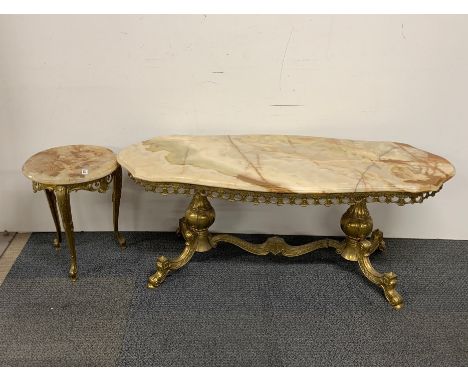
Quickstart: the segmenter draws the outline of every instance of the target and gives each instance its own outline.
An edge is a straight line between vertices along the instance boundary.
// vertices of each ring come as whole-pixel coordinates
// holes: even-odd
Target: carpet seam
[[[17,259],[20,254],[27,243],[32,233],[17,233],[8,246],[0,258],[0,287],[6,278]]]

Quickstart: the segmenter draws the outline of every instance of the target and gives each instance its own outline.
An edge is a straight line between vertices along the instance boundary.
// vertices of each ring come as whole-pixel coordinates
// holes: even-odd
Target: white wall
[[[375,225],[381,228],[386,236],[468,239],[466,195],[468,188],[467,167],[468,109],[468,16],[230,16],[0,16],[0,230],[41,231],[54,230],[44,194],[32,194],[31,184],[20,172],[23,162],[33,153],[52,146],[80,143],[104,145],[117,151],[129,144],[161,134],[237,134],[248,133],[295,134],[405,142],[446,157],[456,165],[457,174],[436,197],[416,206],[370,205]],[[214,200],[218,220],[213,227],[216,231],[320,234],[340,234],[338,220],[346,207],[255,206]],[[125,176],[120,221],[122,230],[173,230],[188,201],[184,196],[162,196],[145,192]],[[111,195],[81,192],[71,195],[76,230],[111,230]],[[302,106],[280,107],[274,104],[293,104]]]

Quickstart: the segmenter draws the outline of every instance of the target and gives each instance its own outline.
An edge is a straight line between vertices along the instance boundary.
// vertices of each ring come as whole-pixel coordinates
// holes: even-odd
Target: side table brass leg
[[[60,222],[57,207],[57,203],[55,195],[53,191],[48,189],[45,189],[45,191],[50,209],[54,222],[56,230],[56,237],[53,242],[54,248],[59,249],[62,241],[61,230]]]
[[[383,274],[376,271],[370,263],[369,256],[376,250],[385,248],[382,232],[378,230],[372,232],[373,222],[366,205],[366,201],[360,201],[349,207],[341,219],[341,227],[346,236],[343,248],[338,250],[342,257],[351,261],[357,261],[362,272],[367,279],[383,289],[386,298],[395,309],[400,309],[403,305],[403,299],[395,289],[396,285],[396,275],[392,272]],[[366,239],[371,233],[370,240]]]
[[[113,193],[112,197],[113,205],[113,218],[114,232],[117,240],[121,248],[126,248],[126,241],[122,234],[120,233],[118,228],[119,212],[121,195],[122,179],[122,170],[119,165],[115,171],[114,170],[113,177]]]
[[[186,211],[184,218],[180,219],[179,224],[179,230],[186,242],[185,247],[179,257],[173,260],[169,260],[164,256],[160,256],[156,262],[156,271],[148,280],[147,288],[156,288],[165,280],[168,274],[186,265],[191,259],[195,252],[205,252],[211,249],[209,228],[213,223],[215,219],[215,213],[205,194],[196,193]]]
[[[64,227],[71,256],[71,263],[69,271],[69,276],[74,282],[77,278],[77,264],[73,225],[70,203],[70,198],[69,191],[66,187],[62,186],[58,186],[56,189],[56,194],[58,205],[62,219],[62,223]]]

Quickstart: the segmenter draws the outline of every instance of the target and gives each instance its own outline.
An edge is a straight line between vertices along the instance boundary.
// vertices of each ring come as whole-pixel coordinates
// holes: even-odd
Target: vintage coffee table
[[[125,247],[126,243],[124,237],[119,233],[118,222],[122,180],[122,169],[117,163],[115,154],[105,147],[89,145],[72,145],[51,148],[40,152],[27,159],[22,169],[24,175],[32,181],[34,193],[44,189],[56,228],[57,236],[53,243],[56,248],[60,248],[61,238],[61,228],[57,208],[58,204],[71,256],[71,262],[69,270],[69,276],[74,282],[77,277],[77,264],[73,225],[70,203],[70,192],[80,190],[106,192],[111,182],[113,182],[113,220],[115,236],[120,246]]]
[[[158,137],[127,147],[118,154],[118,162],[129,171],[130,177],[148,191],[192,195],[192,200],[184,216],[179,222],[179,230],[187,243],[179,258],[171,260],[161,255],[156,262],[156,272],[149,278],[148,287],[158,287],[169,273],[187,264],[195,252],[206,252],[221,242],[228,242],[257,255],[281,255],[289,257],[300,256],[321,248],[333,247],[346,260],[357,261],[364,276],[383,289],[386,298],[395,309],[403,306],[403,299],[395,289],[397,280],[394,272],[380,273],[373,268],[368,257],[378,249],[383,250],[385,246],[381,230],[373,230],[373,222],[366,205],[369,201],[401,204],[420,203],[440,190],[443,184],[455,174],[454,167],[443,158],[402,143],[342,140],[312,137],[260,135],[226,136],[174,136]],[[343,241],[325,239],[298,246],[290,246],[280,237],[272,237],[262,244],[253,244],[228,234],[211,234],[208,229],[215,221],[215,213],[207,197],[221,198],[226,200],[276,204],[315,205],[349,204],[348,208],[341,219],[341,227],[346,236]]]

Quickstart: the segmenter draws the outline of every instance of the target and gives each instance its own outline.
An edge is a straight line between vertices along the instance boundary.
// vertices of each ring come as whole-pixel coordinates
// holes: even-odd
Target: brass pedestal
[[[348,208],[341,219],[341,227],[346,236],[342,242],[331,239],[324,239],[298,246],[290,246],[282,238],[272,237],[261,244],[253,244],[229,234],[211,234],[208,229],[215,222],[215,212],[204,192],[196,192],[184,216],[179,222],[179,230],[185,240],[185,247],[180,256],[171,261],[164,256],[158,257],[156,263],[156,272],[148,278],[148,288],[156,288],[164,281],[168,274],[182,267],[188,263],[195,252],[205,252],[215,247],[221,242],[230,243],[256,255],[263,256],[270,254],[294,257],[303,255],[321,248],[331,247],[346,260],[358,262],[360,269],[366,278],[383,289],[386,299],[396,309],[400,309],[403,305],[403,299],[395,289],[397,280],[394,273],[380,273],[374,269],[369,259],[370,255],[378,249],[383,250],[385,245],[381,231],[377,230],[372,231],[373,225],[372,219],[367,208],[365,200],[357,201]]]

